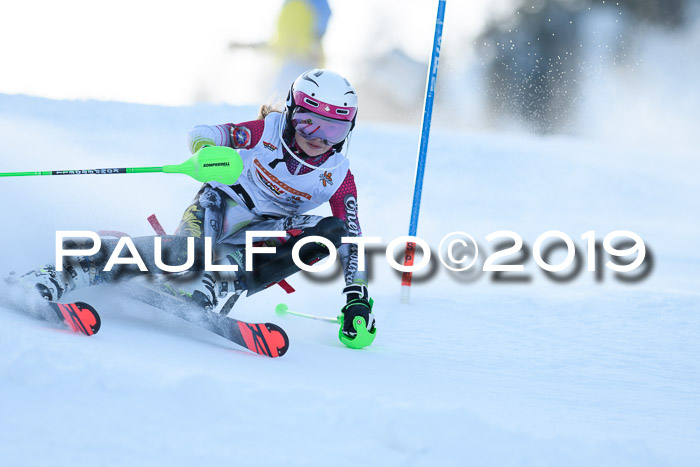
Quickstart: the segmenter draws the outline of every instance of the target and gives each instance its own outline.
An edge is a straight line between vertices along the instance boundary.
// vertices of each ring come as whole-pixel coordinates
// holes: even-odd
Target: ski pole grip
[[[241,158],[237,151],[230,147],[218,146],[205,146],[200,149],[189,159],[178,165],[167,165],[163,167],[163,172],[168,173],[178,173],[187,175],[201,182],[205,183],[214,181],[229,185],[234,184],[243,171],[243,163]]]

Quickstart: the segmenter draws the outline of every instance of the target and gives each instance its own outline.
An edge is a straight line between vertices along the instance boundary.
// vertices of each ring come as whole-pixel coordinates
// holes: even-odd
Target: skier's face
[[[331,149],[331,145],[328,144],[323,140],[319,138],[307,138],[303,136],[298,132],[295,132],[295,140],[298,146],[304,153],[310,157],[314,157],[318,156],[327,152]]]

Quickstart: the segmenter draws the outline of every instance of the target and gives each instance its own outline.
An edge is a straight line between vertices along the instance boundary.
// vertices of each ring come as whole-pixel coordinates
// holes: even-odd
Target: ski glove
[[[347,337],[355,338],[357,333],[353,325],[353,320],[358,317],[364,318],[369,332],[373,331],[375,327],[375,320],[372,311],[372,301],[369,297],[367,287],[363,284],[352,284],[344,288],[343,292],[347,297],[347,302],[341,311],[344,317],[343,332]]]

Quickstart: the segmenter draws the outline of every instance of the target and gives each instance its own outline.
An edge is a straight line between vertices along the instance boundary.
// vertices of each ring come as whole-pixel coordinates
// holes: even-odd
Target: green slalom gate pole
[[[118,174],[153,173],[177,173],[187,175],[203,183],[215,181],[228,185],[235,183],[243,169],[243,163],[237,151],[230,147],[212,146],[202,148],[181,164],[155,167],[117,168],[40,171],[0,173],[0,177],[32,176],[69,175]]]

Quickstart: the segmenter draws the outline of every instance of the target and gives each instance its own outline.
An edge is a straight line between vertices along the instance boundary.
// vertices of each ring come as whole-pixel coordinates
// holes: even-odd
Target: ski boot
[[[73,290],[94,285],[101,282],[100,277],[95,268],[91,268],[89,260],[84,257],[72,257],[63,264],[63,271],[57,271],[54,265],[50,264],[18,276],[13,271],[5,281],[10,284],[17,284],[28,290],[35,290],[45,299],[49,301],[57,301],[66,293]]]
[[[171,295],[175,296],[195,305],[200,308],[211,311],[215,310],[219,304],[219,298],[224,298],[233,293],[226,301],[220,312],[225,315],[229,313],[236,301],[245,290],[244,284],[235,272],[198,272],[187,273],[167,280],[161,284],[161,288]]]

